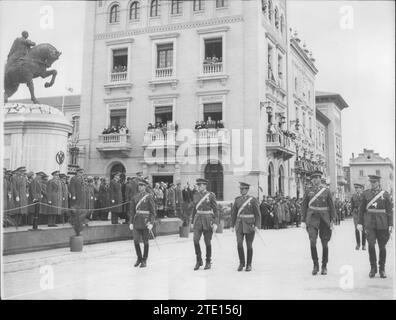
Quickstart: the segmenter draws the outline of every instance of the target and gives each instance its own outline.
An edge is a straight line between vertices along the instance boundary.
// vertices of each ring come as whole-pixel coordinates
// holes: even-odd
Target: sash
[[[139,201],[136,206],[136,210],[138,210],[138,208],[145,199],[148,195],[149,197],[149,194],[146,194],[146,195],[142,197]]]
[[[252,197],[249,197],[242,205],[239,209],[237,215],[238,218],[245,207],[252,199]]]
[[[371,199],[369,203],[367,204],[366,209],[369,210],[369,207],[375,202],[383,195],[385,191],[383,190],[381,191],[372,199]]]
[[[207,193],[206,193],[204,197],[203,196],[199,202],[198,202],[196,206],[196,210],[198,210],[199,207],[203,202],[204,201],[207,199],[210,194],[209,192]]]
[[[309,201],[308,206],[309,208],[313,202],[326,190],[326,188],[322,188],[317,194],[315,194],[313,198]]]

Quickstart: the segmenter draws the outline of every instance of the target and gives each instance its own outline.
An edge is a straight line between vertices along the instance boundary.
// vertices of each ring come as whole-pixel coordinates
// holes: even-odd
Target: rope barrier
[[[90,212],[95,211],[100,211],[119,207],[129,203],[131,202],[126,202],[116,205],[108,207],[92,209],[80,208],[82,209],[76,208],[70,208],[54,206],[46,203],[36,202],[34,203],[23,206],[18,207],[10,209],[4,210],[2,211],[5,213],[18,210],[29,207],[34,206],[38,204],[41,206],[46,206],[52,208],[64,210],[71,210],[86,211]]]

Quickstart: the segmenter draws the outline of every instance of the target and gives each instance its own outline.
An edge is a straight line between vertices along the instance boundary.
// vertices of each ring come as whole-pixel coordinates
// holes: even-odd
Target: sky
[[[395,129],[395,80],[394,76],[395,66],[394,1],[315,1],[287,0],[288,26],[298,31],[299,36],[313,52],[318,70],[315,86],[317,91],[338,92],[350,106],[342,112],[343,165],[348,165],[352,152],[357,156],[364,148],[373,149],[384,157],[389,157],[394,163]],[[58,76],[51,90],[42,87],[47,80],[35,79],[36,97],[67,94],[64,87],[72,87],[75,95],[81,93],[82,57],[85,3],[79,1],[3,1],[0,4],[0,57],[4,62],[14,39],[19,36],[22,30],[30,31],[30,39],[38,43],[52,43],[62,54],[52,67],[58,70]],[[12,99],[30,97],[27,89],[23,84]]]

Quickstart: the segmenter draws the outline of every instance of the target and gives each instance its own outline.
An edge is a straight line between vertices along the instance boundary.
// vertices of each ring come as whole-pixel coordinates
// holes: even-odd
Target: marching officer
[[[56,217],[62,215],[63,196],[62,189],[62,185],[59,176],[60,172],[57,170],[52,173],[53,178],[48,181],[47,190],[48,204],[52,205],[48,209],[48,227],[56,227]]]
[[[120,172],[116,172],[118,173],[115,173],[113,178],[110,182],[109,189],[110,201],[110,205],[113,207],[110,209],[111,213],[111,223],[114,224],[119,224],[118,220],[120,212],[121,214],[122,212],[122,196],[120,178]]]
[[[211,241],[213,232],[216,232],[219,217],[218,214],[216,198],[214,193],[207,191],[208,180],[199,178],[196,182],[199,191],[197,195],[193,210],[192,218],[194,234],[194,245],[196,256],[196,264],[193,270],[198,270],[203,264],[201,250],[199,242],[203,233],[206,249],[206,263],[204,269],[211,269],[211,252],[212,254]]]
[[[386,256],[386,245],[393,230],[393,207],[390,194],[386,191],[381,189],[380,184],[380,177],[376,175],[369,175],[369,179],[371,184],[371,189],[365,190],[362,194],[359,215],[359,222],[357,227],[359,231],[363,231],[363,225],[367,234],[369,257],[371,268],[368,277],[373,278],[377,272],[377,259],[375,247],[376,240],[378,241],[379,253],[379,273],[381,278],[386,278],[385,268]]]
[[[149,236],[153,226],[156,215],[156,212],[154,200],[151,194],[146,191],[147,182],[143,180],[138,180],[138,194],[133,197],[130,204],[130,215],[129,219],[130,223],[129,227],[133,234],[134,244],[137,256],[137,260],[134,266],[143,268],[147,266],[147,261],[149,250]],[[142,254],[140,244],[140,239],[142,239],[144,246],[143,257]]]
[[[312,186],[307,189],[302,202],[302,220],[301,227],[307,230],[309,236],[312,260],[314,265],[312,275],[316,275],[319,271],[318,256],[316,245],[318,234],[321,240],[322,246],[322,262],[321,275],[327,275],[328,249],[328,243],[331,238],[335,216],[335,211],[333,199],[330,191],[328,188],[321,185],[321,181],[322,171],[314,171],[311,175]]]
[[[236,230],[237,246],[238,254],[240,263],[237,270],[242,271],[245,266],[245,258],[243,244],[244,236],[246,240],[247,255],[246,271],[251,271],[251,267],[253,252],[252,244],[255,236],[255,228],[259,228],[261,225],[261,217],[258,200],[253,197],[248,195],[250,185],[240,181],[240,190],[241,196],[235,198],[235,200],[231,210],[231,223],[232,231]]]
[[[356,193],[353,194],[351,198],[351,212],[352,212],[355,229],[356,245],[356,250],[360,250],[360,231],[357,229],[359,214],[360,207],[362,194],[364,187],[364,186],[358,183],[354,183],[354,186]],[[366,233],[364,227],[363,228],[362,235],[361,240],[362,238],[362,250],[365,250],[366,238]]]

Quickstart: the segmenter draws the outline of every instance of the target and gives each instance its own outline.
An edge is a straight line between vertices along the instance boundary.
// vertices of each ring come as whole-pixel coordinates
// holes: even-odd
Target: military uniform
[[[37,204],[33,206],[34,210],[33,223],[34,230],[37,226],[39,222],[40,207],[40,203],[41,203],[43,198],[42,191],[42,177],[44,173],[42,172],[38,172],[37,171],[36,176],[30,184],[30,195],[32,199],[32,202]]]
[[[120,213],[121,215],[122,211],[122,200],[121,183],[113,178],[110,182],[109,189],[110,201],[110,205],[113,207],[110,209],[111,213],[111,223],[114,224],[118,224],[118,218]]]
[[[247,256],[246,271],[250,271],[251,267],[253,252],[252,244],[255,236],[255,228],[260,228],[261,224],[261,215],[259,207],[259,203],[257,199],[251,196],[246,195],[242,195],[235,198],[235,200],[231,210],[231,227],[235,228],[237,243],[237,248],[240,264],[238,270],[240,272],[245,265],[245,258],[243,244],[244,237],[246,238]],[[250,185],[244,183],[240,183],[240,188],[249,188]]]
[[[356,250],[359,250],[360,246],[360,231],[356,228],[359,223],[358,218],[359,220],[359,213],[361,201],[362,194],[360,193],[356,193],[354,194],[353,194],[350,201],[351,201],[351,212],[353,216],[353,219],[355,227],[356,248]],[[363,227],[362,236],[362,249],[365,250],[366,238],[366,233],[364,228]],[[355,188],[359,188],[363,189],[363,185],[358,184],[354,184]]]
[[[104,209],[102,208],[107,208],[111,206],[110,203],[109,184],[105,183],[101,183],[99,190],[99,208],[103,209],[101,210],[100,211],[100,217],[102,221],[104,221],[108,220],[108,215],[109,209]]]
[[[26,207],[28,204],[28,200],[27,179],[23,172],[27,172],[26,171],[25,167],[20,167],[14,171],[15,175],[12,176],[11,180],[12,200],[13,198],[14,208],[20,208],[17,210],[13,210],[11,214],[16,215],[15,219],[17,225],[20,225],[22,221],[22,216],[28,215],[28,207]]]
[[[63,196],[62,190],[62,186],[61,182],[59,178],[59,171],[55,171],[51,174],[55,177],[48,181],[47,190],[47,199],[48,203],[52,207],[48,207],[47,213],[48,215],[48,227],[52,227],[56,226],[55,222],[56,216],[60,216],[62,214]]]
[[[317,274],[319,268],[316,244],[318,233],[321,240],[322,246],[322,274],[326,274],[327,270],[326,268],[328,260],[328,242],[330,241],[332,233],[332,224],[335,219],[335,211],[333,199],[329,189],[321,185],[310,187],[307,189],[303,199],[301,211],[302,211],[302,222],[306,223],[306,228],[309,236],[311,252],[311,256],[314,264],[313,276]],[[319,171],[311,173],[311,177],[320,176],[323,174]]]
[[[206,262],[205,269],[209,269],[211,262],[211,255],[212,251],[211,245],[211,241],[213,233],[213,224],[218,224],[218,218],[219,220],[216,198],[214,193],[207,191],[202,192],[197,192],[196,198],[193,209],[192,218],[194,234],[194,244],[197,261],[197,263],[194,269],[197,270],[202,264],[202,256],[199,242],[203,233],[206,247]],[[197,179],[197,184],[206,184],[209,182],[204,179]]]
[[[71,207],[75,209],[84,209],[85,207],[85,195],[83,191],[83,180],[82,176],[78,175],[74,176],[70,179],[70,184],[69,189],[71,197]],[[82,172],[83,170],[78,168],[77,172]]]
[[[368,247],[370,264],[371,266],[370,277],[373,277],[377,271],[377,260],[375,246],[376,241],[378,241],[379,251],[379,268],[381,277],[386,277],[385,273],[386,251],[386,245],[390,236],[389,227],[393,227],[393,206],[390,194],[379,187],[378,188],[366,190],[362,193],[359,215],[359,225],[364,226],[367,234]],[[379,180],[379,176],[369,176],[371,180]]]
[[[139,263],[142,268],[146,266],[149,250],[149,235],[150,233],[147,225],[149,224],[153,225],[156,217],[156,212],[154,200],[152,196],[148,192],[144,191],[139,193],[132,198],[130,205],[129,220],[132,225],[133,223],[133,236],[136,253],[138,258],[135,266],[139,266]],[[140,247],[140,242],[141,238],[144,244],[144,251],[142,256],[141,248]],[[144,181],[138,182],[145,185],[147,184]]]

